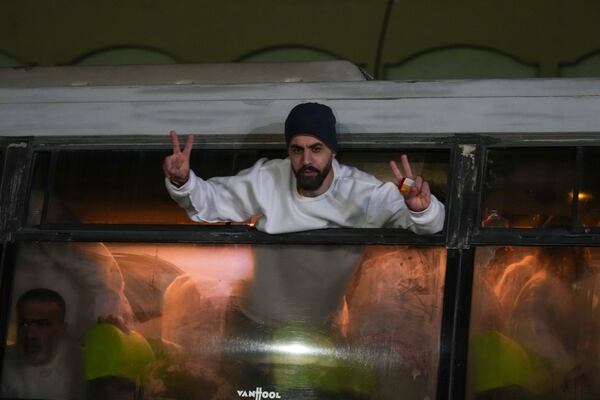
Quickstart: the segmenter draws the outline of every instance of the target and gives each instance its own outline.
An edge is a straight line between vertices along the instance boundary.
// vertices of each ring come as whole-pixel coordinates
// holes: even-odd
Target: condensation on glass
[[[444,248],[401,246],[265,245],[216,245],[108,243],[37,243],[20,243],[16,259],[12,309],[2,378],[3,396],[66,397],[72,387],[87,389],[88,399],[135,394],[144,398],[211,399],[255,398],[260,391],[262,398],[305,399],[397,399],[400,392],[407,398],[435,398],[446,252]],[[16,300],[33,288],[46,288],[59,292],[66,302],[66,327],[43,335],[44,318],[52,320],[46,308],[27,315],[22,302],[16,313]],[[20,368],[35,359],[43,349],[59,346],[50,375],[35,380],[27,379],[45,365],[30,365],[26,376]],[[35,331],[27,342],[22,333]]]
[[[162,160],[168,154],[164,151],[78,150],[78,151],[37,152],[28,212],[28,223],[32,225],[46,224],[192,224],[185,213],[169,197],[164,186],[164,176],[162,170]],[[192,153],[192,169],[202,178],[231,175],[250,166],[261,157],[276,158],[285,157],[285,151],[267,150],[197,150]],[[408,153],[415,173],[424,175],[430,182],[433,191],[442,202],[445,198],[448,169],[448,151],[413,151]],[[399,160],[401,152],[347,152],[339,156],[341,162],[358,167],[384,180],[394,180],[387,162],[392,159]],[[236,223],[249,223],[249,221],[236,221]]]
[[[571,207],[575,177],[575,149],[568,147],[562,148],[517,148],[493,149],[488,151],[484,185],[483,190],[484,195],[481,226],[488,228],[566,228],[571,226]]]
[[[469,399],[596,399],[600,397],[600,247],[523,247],[478,247],[475,259],[470,328],[468,382]]]

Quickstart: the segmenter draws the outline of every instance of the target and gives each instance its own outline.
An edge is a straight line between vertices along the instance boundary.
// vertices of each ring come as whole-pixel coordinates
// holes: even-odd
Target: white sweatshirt
[[[268,160],[264,158],[257,161],[254,166],[229,177],[216,177],[205,181],[191,172],[187,183],[178,188],[166,180],[166,187],[171,197],[184,209],[192,220],[205,222],[228,221],[244,221],[254,215],[263,214],[256,225],[258,230],[273,234],[339,227],[367,228],[396,227],[408,229],[419,234],[432,234],[440,231],[443,227],[445,213],[443,205],[432,195],[429,208],[420,212],[414,212],[408,209],[396,185],[390,182],[383,183],[373,176],[352,167],[341,165],[334,159],[333,164],[334,179],[328,191],[316,197],[304,197],[297,192],[296,181],[289,159]]]

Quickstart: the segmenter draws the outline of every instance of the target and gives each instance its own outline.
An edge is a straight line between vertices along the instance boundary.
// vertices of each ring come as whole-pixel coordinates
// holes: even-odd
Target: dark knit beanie
[[[333,152],[337,152],[338,147],[336,130],[335,126],[336,120],[330,107],[317,103],[303,103],[294,107],[290,112],[285,122],[285,133],[286,145],[290,143],[292,137],[297,134],[308,134],[316,137],[328,146]]]

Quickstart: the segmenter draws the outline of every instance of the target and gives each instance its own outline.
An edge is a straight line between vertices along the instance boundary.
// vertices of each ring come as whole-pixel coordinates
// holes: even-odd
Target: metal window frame
[[[571,226],[567,228],[548,228],[544,229],[530,228],[481,228],[483,198],[484,196],[483,190],[477,189],[477,210],[473,227],[472,240],[473,245],[518,245],[522,246],[533,245],[577,245],[582,246],[586,245],[595,246],[600,245],[600,228],[592,227],[584,228],[578,224],[578,197],[574,196],[571,206]],[[478,187],[482,189],[486,175],[487,155],[488,150],[514,148],[524,149],[529,148],[557,148],[564,147],[573,148],[575,152],[575,172],[574,193],[578,193],[583,177],[583,153],[586,148],[598,148],[600,144],[600,136],[591,137],[586,134],[576,138],[555,138],[551,136],[543,140],[519,141],[511,138],[487,145],[482,148],[478,169],[481,173],[478,179]]]
[[[236,225],[216,226],[186,225],[102,224],[47,224],[43,217],[41,226],[28,226],[23,214],[21,227],[13,234],[19,240],[99,241],[187,242],[202,243],[256,243],[267,244],[271,243],[326,244],[403,244],[414,243],[420,245],[443,245],[445,239],[443,234],[420,236],[407,231],[394,229],[333,229],[291,233],[283,235],[270,235],[245,226]],[[34,158],[38,151],[50,152],[50,167],[48,182],[53,180],[53,160],[57,151],[85,151],[89,150],[108,151],[165,151],[166,155],[171,148],[167,138],[161,138],[160,143],[156,143],[156,137],[136,138],[137,144],[130,143],[128,139],[104,137],[102,138],[85,138],[75,142],[61,138],[45,141],[35,138],[30,145],[30,158]],[[429,139],[420,141],[385,140],[385,144],[361,146],[355,143],[347,149],[351,151],[378,151],[389,152],[402,150],[437,151],[447,152],[451,169],[454,148],[452,144]],[[286,145],[267,137],[263,145],[260,141],[251,143],[229,139],[224,143],[219,139],[203,144],[203,148],[214,150],[248,149],[269,150],[281,149]],[[44,196],[48,198],[48,185]],[[34,167],[32,164],[28,170],[33,171]]]

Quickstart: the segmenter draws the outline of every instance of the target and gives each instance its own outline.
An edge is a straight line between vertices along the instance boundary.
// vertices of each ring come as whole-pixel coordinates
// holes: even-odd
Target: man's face
[[[56,303],[31,300],[21,303],[17,311],[18,313],[18,320],[17,343],[21,350],[27,363],[32,364],[44,364],[52,360],[55,354],[57,344],[64,333],[65,328],[65,324],[62,318],[60,307]]]
[[[288,147],[288,153],[292,168],[297,180],[297,188],[300,194],[313,197],[324,193],[329,187],[333,179],[332,162],[335,155],[322,141],[311,135],[298,134],[292,137]]]

